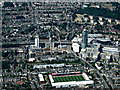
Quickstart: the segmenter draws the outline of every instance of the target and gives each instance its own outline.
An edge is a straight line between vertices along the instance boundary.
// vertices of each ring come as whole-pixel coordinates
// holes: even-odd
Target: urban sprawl
[[[116,2],[56,2],[3,2],[2,5],[2,40],[2,72],[0,75],[0,80],[1,86],[3,90],[36,90],[50,90],[59,89],[79,90],[82,88],[89,88],[108,89],[112,90],[120,88],[120,14],[120,3]]]

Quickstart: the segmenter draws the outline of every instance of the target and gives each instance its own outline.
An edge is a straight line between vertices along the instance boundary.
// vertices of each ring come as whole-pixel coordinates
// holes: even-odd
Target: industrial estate
[[[0,75],[0,81],[1,89],[6,90],[51,90],[58,89],[80,90],[84,88],[95,89],[95,88],[100,89],[108,89],[112,90],[120,88],[120,15],[119,17],[120,11],[120,3],[118,2],[68,2],[64,2],[56,1],[52,2],[47,1],[33,2],[17,2],[11,1],[13,2],[2,2],[1,6],[2,8],[2,54],[2,69]]]

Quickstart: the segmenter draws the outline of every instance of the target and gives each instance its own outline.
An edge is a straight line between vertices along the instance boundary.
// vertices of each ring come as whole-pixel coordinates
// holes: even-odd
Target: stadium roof
[[[67,86],[72,85],[80,85],[93,84],[95,82],[91,80],[88,81],[76,81],[68,82],[64,82],[52,83],[52,86],[60,86],[69,85]]]
[[[70,87],[68,86],[76,86],[83,85],[92,84],[95,82],[92,80],[90,80],[86,74],[87,73],[83,73],[80,75],[74,75],[78,77],[75,77],[70,75],[66,76],[67,75],[63,76],[63,74],[61,77],[59,76],[60,77],[52,76],[50,73],[49,77],[50,81],[52,85],[52,86],[61,87],[62,85],[62,87],[66,86]],[[80,79],[82,78],[78,76],[81,76],[85,79]],[[56,81],[55,79],[56,77]],[[56,75],[56,74],[55,73],[55,75]],[[70,79],[70,80],[69,81],[69,79]],[[71,79],[72,79],[72,80],[71,81]],[[75,81],[72,81],[73,80]],[[57,81],[58,81],[58,82],[57,83]]]

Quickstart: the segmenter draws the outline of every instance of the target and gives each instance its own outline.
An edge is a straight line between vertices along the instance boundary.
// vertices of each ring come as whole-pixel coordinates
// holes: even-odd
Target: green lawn
[[[77,76],[79,75],[75,76],[68,76],[60,77],[56,77],[52,78],[54,79],[54,82],[63,82],[76,81],[84,81],[85,80],[82,75]]]

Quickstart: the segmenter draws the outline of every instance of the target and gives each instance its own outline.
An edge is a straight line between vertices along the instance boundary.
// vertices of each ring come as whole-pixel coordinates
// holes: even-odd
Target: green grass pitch
[[[57,77],[53,77],[55,83],[56,82],[63,82],[76,81],[84,81],[85,80],[82,75],[77,76],[79,75],[75,76],[69,76]]]

